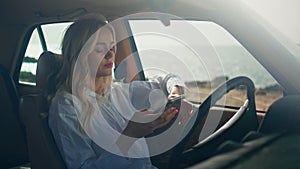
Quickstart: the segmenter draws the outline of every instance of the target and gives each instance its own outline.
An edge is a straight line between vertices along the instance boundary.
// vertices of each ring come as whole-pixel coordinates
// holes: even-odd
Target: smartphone
[[[171,107],[176,107],[178,110],[180,107],[182,99],[186,98],[184,96],[180,96],[175,98],[174,98],[170,100],[168,100],[167,105],[166,103],[165,109],[167,109]]]

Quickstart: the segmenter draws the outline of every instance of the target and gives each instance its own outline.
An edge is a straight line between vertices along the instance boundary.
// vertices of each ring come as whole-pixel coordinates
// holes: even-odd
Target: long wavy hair
[[[62,49],[63,63],[60,71],[57,77],[57,88],[68,92],[77,97],[82,104],[82,111],[81,115],[80,120],[82,127],[88,125],[89,121],[92,116],[95,109],[94,105],[87,99],[87,95],[86,90],[88,88],[92,89],[95,84],[95,76],[94,76],[88,61],[88,56],[92,51],[95,47],[99,32],[100,28],[104,26],[110,30],[115,40],[115,33],[113,27],[105,21],[103,17],[94,15],[92,15],[80,19],[76,21],[68,27],[63,39],[62,44]],[[104,88],[110,88],[112,80],[112,77],[110,77],[102,84]],[[113,50],[116,50],[115,46]]]

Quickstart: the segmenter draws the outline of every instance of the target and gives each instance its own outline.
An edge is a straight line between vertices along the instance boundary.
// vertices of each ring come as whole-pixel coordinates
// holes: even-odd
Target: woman
[[[146,92],[161,86],[152,84],[148,85],[138,82],[130,84],[112,83],[112,71],[116,50],[114,29],[101,18],[93,16],[81,19],[73,23],[68,29],[65,34],[62,44],[63,65],[58,76],[58,90],[55,96],[52,100],[49,116],[49,126],[52,132],[58,147],[67,167],[72,169],[79,168],[155,168],[151,163],[146,142],[142,138],[150,134],[155,130],[166,125],[175,117],[178,112],[177,108],[173,107],[163,110],[163,104],[158,105],[150,104],[150,107],[145,106],[143,110],[138,110],[131,102],[133,95],[129,93],[135,88],[143,86]],[[180,89],[176,87],[174,91]]]

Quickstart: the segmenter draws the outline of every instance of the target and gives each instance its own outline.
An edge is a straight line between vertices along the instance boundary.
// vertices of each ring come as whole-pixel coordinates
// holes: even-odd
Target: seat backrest
[[[55,78],[61,66],[61,60],[60,55],[55,54],[51,52],[43,52],[38,60],[37,71],[37,82],[36,80],[37,89],[41,92],[38,94],[29,95],[21,97],[21,107],[22,117],[26,128],[28,145],[30,157],[31,165],[32,168],[54,169],[64,169],[66,168],[61,156],[56,145],[48,124],[48,114],[50,101],[49,97],[55,94],[56,91]]]
[[[42,168],[45,169],[64,169],[66,168],[64,163],[59,152],[54,139],[50,130],[48,126],[48,120],[47,116],[48,114],[47,109],[48,105],[47,100],[43,95],[39,94],[35,95],[31,95],[23,96],[21,99],[22,110],[21,111],[23,117],[22,118],[26,128],[27,139],[29,155],[31,166],[32,169],[38,169]]]
[[[0,155],[0,166],[4,168],[8,168],[22,164],[28,163],[28,155],[26,141],[25,131],[19,116],[19,98],[17,90],[15,84],[8,71],[0,64],[0,132],[1,136],[0,143],[0,148],[1,152]]]
[[[279,132],[300,133],[300,124],[299,126],[300,118],[300,95],[288,95],[274,102],[269,108],[264,119],[261,124],[260,129],[259,127],[259,132],[266,134]]]
[[[38,90],[44,95],[48,97],[52,97],[56,92],[56,76],[58,73],[62,64],[62,58],[60,55],[53,53],[49,51],[46,51],[41,54],[38,60],[37,66],[36,77],[36,85]]]

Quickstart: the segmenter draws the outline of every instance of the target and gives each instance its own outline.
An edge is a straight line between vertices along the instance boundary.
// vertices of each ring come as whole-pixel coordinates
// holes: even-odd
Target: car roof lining
[[[39,21],[46,22],[48,17],[41,18],[39,14],[41,12],[46,16],[55,16],[64,14],[68,11],[72,11],[76,10],[80,8],[84,9],[89,12],[98,12],[102,13],[106,16],[116,15],[123,16],[130,12],[130,13],[139,11],[148,7],[146,1],[142,0],[129,0],[123,1],[105,0],[63,0],[65,1],[57,0],[46,0],[41,1],[37,0],[30,0],[26,1],[10,0],[1,5],[3,15],[1,15],[1,21],[10,23],[9,22],[13,21],[17,23],[31,24],[32,23],[41,22]],[[19,13],[16,16],[16,10]],[[89,3],[85,2],[88,1]]]

